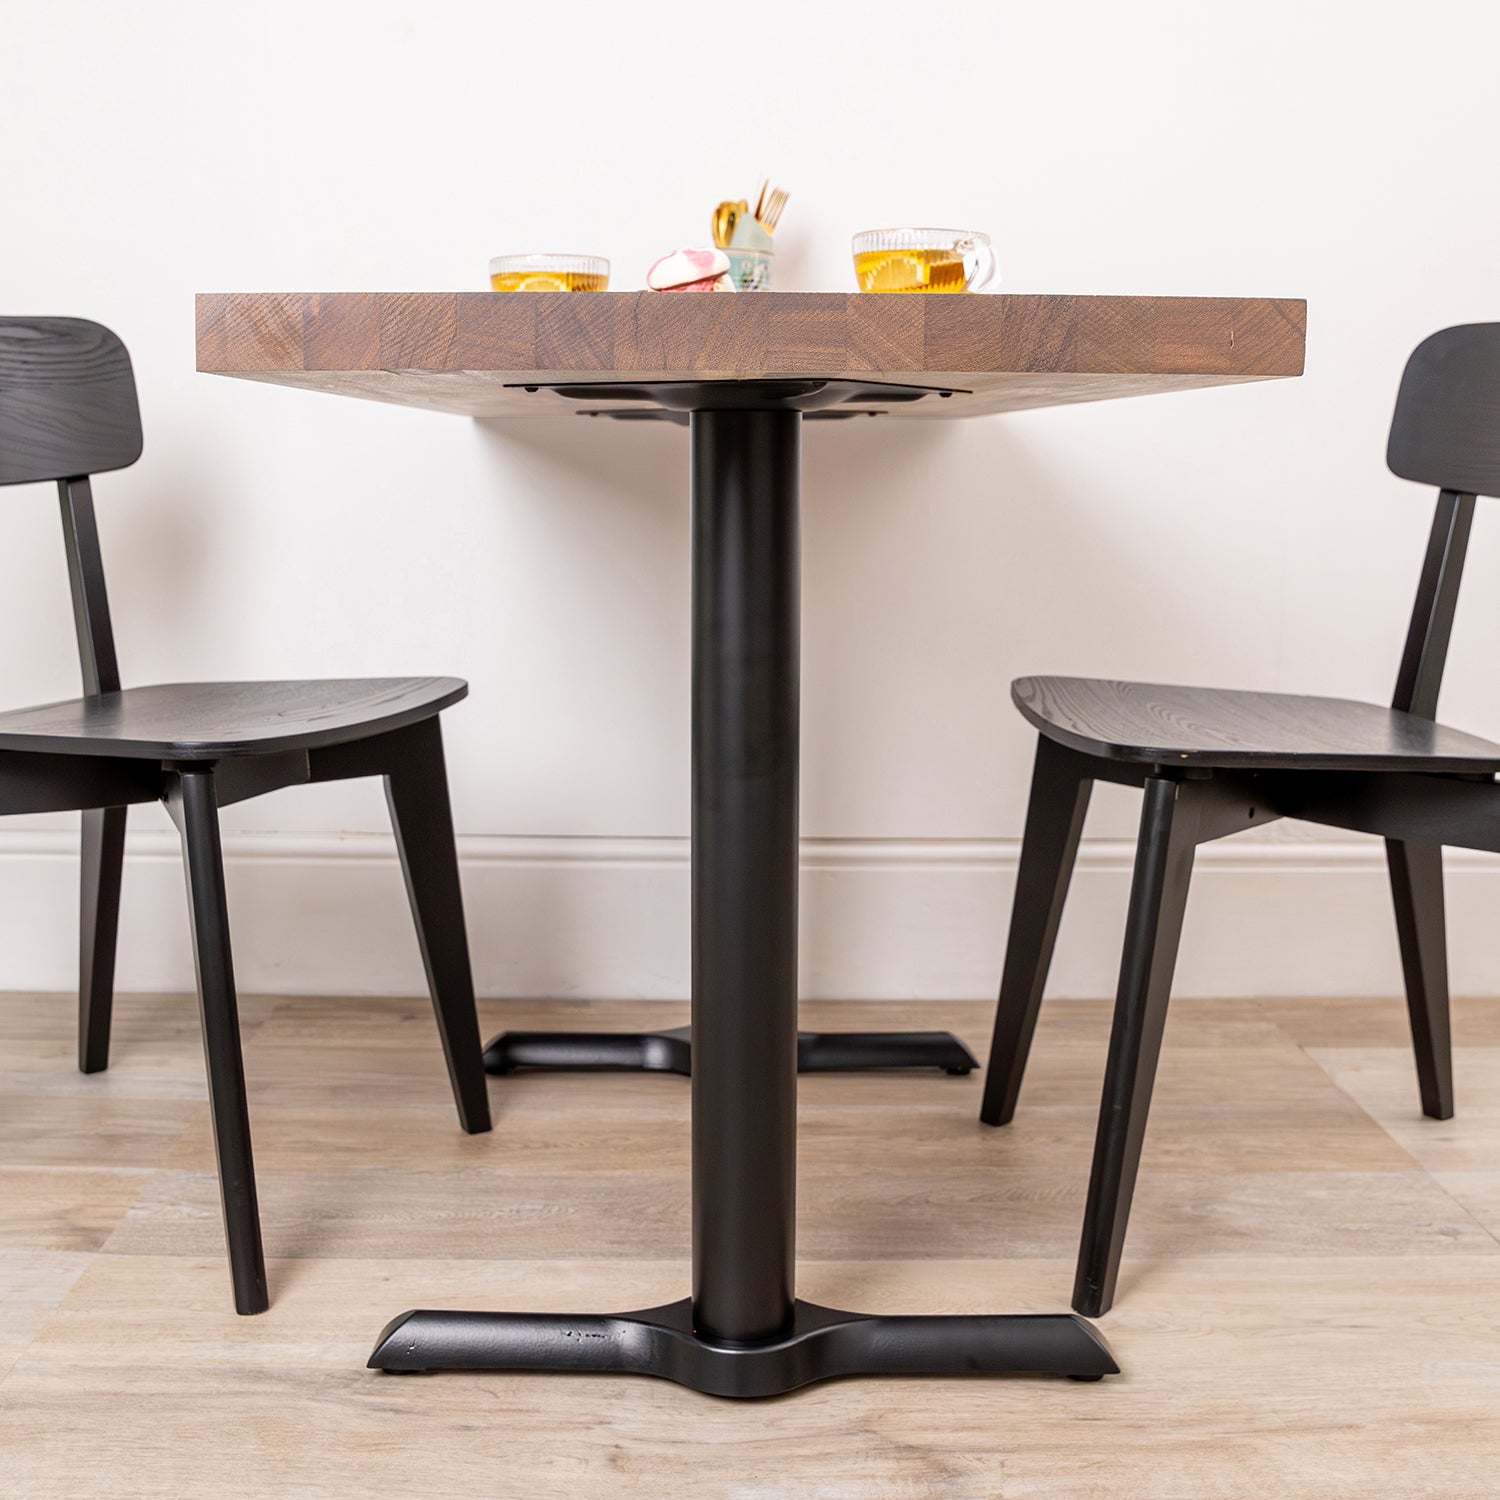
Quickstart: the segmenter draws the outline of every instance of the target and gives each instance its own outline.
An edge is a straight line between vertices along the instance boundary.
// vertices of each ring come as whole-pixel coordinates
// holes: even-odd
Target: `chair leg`
[[[85,810],[82,815],[80,903],[80,959],[78,1065],[83,1073],[101,1072],[108,1066],[118,920],[127,807]]]
[[[182,836],[211,1110],[236,1311],[242,1314],[262,1313],[269,1305],[255,1182],[230,939],[215,786],[211,771],[193,771],[180,774],[166,796],[167,806]]]
[[[1147,780],[1128,914],[1122,964],[1072,1304],[1085,1316],[1100,1316],[1111,1307],[1141,1152],[1195,850],[1198,819],[1192,784],[1154,778]]]
[[[1386,848],[1423,1114],[1436,1119],[1452,1119],[1454,1109],[1442,859],[1441,846],[1388,839]]]
[[[385,777],[386,794],[461,1128],[470,1134],[491,1129],[491,1117],[466,930],[455,841],[439,721],[434,717],[402,733],[397,761]]]
[[[1088,763],[1044,737],[1039,737],[980,1119],[993,1127],[1009,1123],[1014,1115],[1092,788],[1092,779],[1081,770]]]

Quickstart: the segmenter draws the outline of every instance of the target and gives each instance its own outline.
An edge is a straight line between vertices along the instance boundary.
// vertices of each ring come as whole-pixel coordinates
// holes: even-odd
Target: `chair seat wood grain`
[[[365,738],[428,718],[467,695],[467,683],[453,677],[404,677],[400,678],[156,684],[0,713],[0,750],[185,760],[217,759],[286,750],[313,749]]]
[[[1419,716],[1360,701],[1325,697],[1055,676],[1018,678],[1011,695],[1024,717],[1046,737],[1093,757],[1142,763],[1256,768],[1400,770],[1460,773],[1500,772],[1500,744]]]

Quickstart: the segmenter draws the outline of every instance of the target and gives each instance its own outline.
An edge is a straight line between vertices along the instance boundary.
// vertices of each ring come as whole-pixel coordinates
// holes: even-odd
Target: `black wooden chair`
[[[1040,733],[981,1119],[1006,1125],[1014,1112],[1092,784],[1101,779],[1144,788],[1144,798],[1115,1013],[1073,1297],[1076,1311],[1097,1317],[1111,1306],[1137,1171],[1196,845],[1284,816],[1384,836],[1423,1111],[1436,1120],[1453,1116],[1453,1097],[1441,850],[1444,845],[1500,852],[1500,745],[1434,722],[1475,498],[1500,495],[1500,323],[1449,328],[1419,344],[1405,368],[1389,438],[1387,465],[1401,478],[1439,487],[1436,512],[1391,708],[1340,699],[1053,677],[1020,678],[1012,687],[1014,702]]]
[[[56,480],[60,498],[85,697],[0,713],[0,813],[83,811],[79,1066],[87,1074],[107,1065],[123,847],[128,804],[162,800],[181,833],[217,1156],[236,1309],[244,1315],[266,1310],[268,1299],[252,1160],[218,821],[218,808],[283,786],[382,775],[461,1125],[468,1132],[489,1130],[490,1123],[438,714],[468,692],[461,679],[434,678],[174,684],[120,689],[89,475],[134,464],[143,441],[131,365],[122,341],[101,325],[69,318],[0,318],[0,486]]]

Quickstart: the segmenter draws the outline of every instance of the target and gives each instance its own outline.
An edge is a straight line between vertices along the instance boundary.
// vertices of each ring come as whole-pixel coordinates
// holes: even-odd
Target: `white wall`
[[[543,247],[604,252],[627,289],[659,252],[705,238],[708,209],[771,173],[791,190],[777,280],[786,289],[848,288],[851,232],[902,221],[974,224],[995,234],[1010,291],[1304,295],[1311,305],[1305,379],[952,424],[815,428],[805,442],[804,779],[806,993],[982,995],[994,986],[1031,746],[1005,690],[1018,673],[1057,670],[1383,697],[1390,690],[1430,501],[1383,470],[1384,431],[1404,354],[1429,330],[1500,313],[1495,137],[1483,63],[1500,45],[1500,8],[1471,4],[790,4],[700,7],[680,32],[641,4],[262,0],[251,6],[8,0],[0,14],[0,308],[100,318],[133,349],[148,434],[144,461],[96,486],[127,679],[455,671],[474,685],[447,728],[481,983],[490,993],[682,994],[686,976],[687,562],[685,437],[678,429],[559,421],[504,427],[195,375],[191,294],[199,290],[481,288],[491,253]],[[244,987],[413,990],[421,983],[374,784],[290,791],[226,813]],[[1181,987],[1202,992],[1395,992],[1399,981],[1375,846],[1282,826],[1207,853],[1191,911]],[[39,701],[76,691],[59,529],[49,494],[16,491],[0,514],[5,701]],[[72,843],[68,819],[14,819],[0,829],[0,988],[71,983]],[[1102,790],[1056,972],[1060,992],[1110,991],[1136,804]],[[190,983],[168,824],[151,808],[137,817],[120,968],[124,987]],[[1444,713],[1467,728],[1500,736],[1491,647],[1500,626],[1500,526],[1479,521]],[[1500,987],[1500,955],[1484,917],[1500,866],[1468,857],[1454,866],[1454,968],[1460,988]]]

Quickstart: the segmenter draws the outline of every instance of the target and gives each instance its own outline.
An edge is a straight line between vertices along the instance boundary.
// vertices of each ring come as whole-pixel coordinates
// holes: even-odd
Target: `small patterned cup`
[[[767,250],[730,248],[725,251],[730,261],[730,275],[738,292],[770,291],[771,286],[774,252]]]

